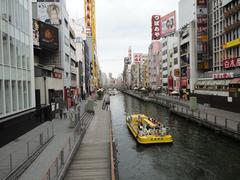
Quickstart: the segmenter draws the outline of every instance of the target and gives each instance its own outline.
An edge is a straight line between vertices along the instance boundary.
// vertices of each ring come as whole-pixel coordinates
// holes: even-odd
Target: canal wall
[[[199,104],[197,109],[191,109],[187,101],[183,101],[179,99],[173,97],[165,96],[149,96],[149,95],[131,91],[127,90],[122,90],[123,93],[127,94],[136,98],[147,102],[151,102],[162,106],[168,108],[170,112],[191,121],[198,123],[198,124],[211,129],[217,132],[233,138],[239,140],[240,140],[240,117],[238,114],[230,112],[212,108],[205,107]]]

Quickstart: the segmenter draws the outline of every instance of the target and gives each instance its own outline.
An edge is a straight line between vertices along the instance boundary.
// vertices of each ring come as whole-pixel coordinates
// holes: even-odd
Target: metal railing
[[[9,144],[1,149],[0,156],[1,154],[0,163],[0,179],[6,179],[10,176],[15,172],[20,169],[23,164],[29,161],[32,156],[42,148],[54,135],[53,128],[53,124],[48,123],[45,127],[40,130],[35,130],[38,131],[35,136],[31,137],[27,140],[23,141],[19,141],[19,144],[16,139],[14,144]],[[22,135],[25,136],[27,135]]]
[[[69,136],[68,140],[67,140],[58,153],[55,159],[50,166],[47,171],[41,179],[42,180],[54,180],[58,179],[60,173],[63,169],[65,164],[66,164],[69,159],[69,157],[71,154],[73,150],[73,149],[78,142],[81,141],[90,122],[93,116],[88,113],[84,113],[74,129],[73,134]]]
[[[175,104],[171,104],[172,106],[172,111],[184,114],[192,118],[194,118],[203,122],[207,122],[210,125],[212,125],[221,129],[224,129],[234,133],[240,134],[240,121],[234,120],[230,118],[227,118],[227,116],[223,116],[213,113],[202,110],[192,110],[188,107],[186,107],[179,105]]]
[[[191,110],[187,101],[177,98],[177,99],[172,97],[166,96],[159,94],[151,94],[147,96],[139,93],[137,95],[142,98],[148,98],[148,100],[159,104],[163,106],[168,107],[174,112],[179,113],[182,115],[188,116],[190,118],[194,118],[204,123],[204,122],[209,124],[210,125],[219,129],[223,129],[236,134],[240,135],[240,121],[236,120],[235,120],[228,115],[230,114],[218,114],[217,110],[216,112],[204,109],[205,108],[199,108],[196,110]]]

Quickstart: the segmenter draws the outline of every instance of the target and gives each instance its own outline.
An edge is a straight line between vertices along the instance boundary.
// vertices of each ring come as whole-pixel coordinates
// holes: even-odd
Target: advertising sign
[[[231,71],[230,73],[219,73],[213,74],[213,79],[227,79],[234,78],[234,75]]]
[[[160,15],[153,15],[152,18],[152,40],[159,40],[161,37],[161,19]]]
[[[42,1],[38,0],[37,5],[37,11],[38,19],[43,22],[54,25],[58,25],[61,24],[61,9],[60,5],[59,0],[53,1],[55,2],[48,0],[50,1],[44,2],[40,2]]]
[[[240,57],[235,57],[237,58],[233,58],[227,59],[223,61],[223,65],[224,69],[228,69],[233,68],[240,67]]]
[[[207,27],[208,21],[208,15],[207,4],[207,0],[197,0],[196,14],[197,18],[196,26],[197,36],[197,55],[198,69],[205,70],[209,69],[207,57],[208,55],[208,25]]]
[[[40,46],[39,37],[39,32],[40,28],[39,21],[38,21],[34,19],[33,20],[33,44],[34,46],[38,46],[39,47]]]
[[[50,25],[40,22],[40,45],[42,48],[46,48],[52,50],[58,50],[59,46],[59,40],[58,29]]]
[[[166,15],[161,18],[161,33],[162,37],[167,35],[176,31],[176,12],[174,11]]]
[[[139,64],[141,61],[142,57],[142,53],[134,53],[134,62],[135,64]]]

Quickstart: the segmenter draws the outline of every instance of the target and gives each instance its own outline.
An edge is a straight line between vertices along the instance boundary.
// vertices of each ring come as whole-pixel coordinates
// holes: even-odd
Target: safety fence
[[[18,139],[2,148],[1,147],[0,154],[1,155],[0,162],[0,179],[7,179],[10,177],[15,176],[16,172],[20,170],[22,166],[35,156],[36,153],[45,146],[54,135],[53,124],[49,122],[42,127],[38,129],[34,129],[34,135],[31,134],[31,137],[28,133],[19,138],[19,143],[18,141],[17,143]]]
[[[41,179],[42,180],[54,180],[58,179],[59,175],[63,169],[68,160],[71,153],[72,153],[73,149],[78,142],[81,141],[91,120],[93,117],[94,116],[88,113],[85,113],[81,116],[80,121],[79,121],[74,129],[73,133],[68,139],[62,147],[60,151],[58,153],[54,161],[50,166],[47,171]]]

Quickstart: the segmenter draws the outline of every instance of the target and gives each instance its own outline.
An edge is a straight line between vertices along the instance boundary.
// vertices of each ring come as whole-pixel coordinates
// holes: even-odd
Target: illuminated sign
[[[229,73],[221,73],[213,74],[213,79],[227,79],[234,78],[234,74],[231,72]]]
[[[233,68],[240,67],[240,57],[236,57],[236,58],[227,59],[223,61],[223,66],[226,70],[227,69]]]
[[[240,45],[240,38],[239,38],[237,39],[236,39],[232,41],[230,41],[224,44],[223,47],[224,48],[226,49],[234,46]]]
[[[161,19],[160,15],[153,15],[152,18],[152,40],[159,40],[161,37]]]

